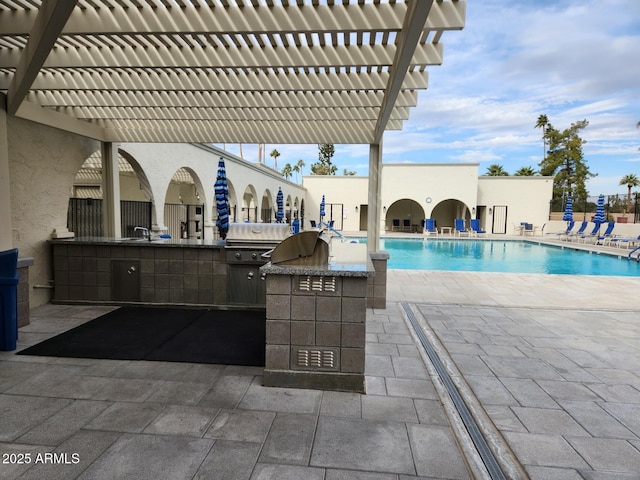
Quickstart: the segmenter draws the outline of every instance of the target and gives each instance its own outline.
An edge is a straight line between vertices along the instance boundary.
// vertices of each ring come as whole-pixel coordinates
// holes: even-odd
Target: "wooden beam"
[[[7,93],[7,113],[11,115],[15,114],[22,103],[68,19],[78,0],[49,0],[41,5],[24,51],[18,63],[17,68]]]

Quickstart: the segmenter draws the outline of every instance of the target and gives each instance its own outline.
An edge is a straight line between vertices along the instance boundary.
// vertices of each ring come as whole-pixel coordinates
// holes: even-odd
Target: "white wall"
[[[500,177],[480,176],[478,183],[478,205],[484,205],[488,208],[497,205],[508,205],[507,214],[507,233],[514,234],[514,228],[522,222],[531,223],[540,228],[548,221],[550,204],[552,198],[553,182],[553,177]],[[491,216],[487,216],[487,225],[490,225]]]
[[[50,249],[47,242],[53,229],[66,229],[68,203],[76,175],[86,158],[99,148],[98,142],[60,130],[38,124],[12,116],[7,116],[10,182],[11,186],[11,220],[13,227],[13,246],[18,248],[20,257],[33,257],[34,263],[29,272],[31,285],[46,285],[52,279]],[[32,287],[30,294],[30,304],[35,307],[48,302],[50,298],[50,290]]]
[[[481,224],[485,227],[491,225],[491,218],[487,208],[496,205],[508,205],[507,233],[513,233],[514,226],[526,221],[540,227],[547,221],[553,182],[552,177],[492,177],[478,176],[479,165],[475,163],[456,164],[384,164],[382,168],[381,205],[396,218],[404,218],[400,210],[413,206],[411,202],[397,203],[404,199],[413,200],[423,209],[425,218],[430,218],[437,212],[439,226],[453,226],[453,218],[470,218],[476,216],[476,209],[480,206],[487,207]],[[303,176],[303,184],[307,191],[307,219],[318,219],[320,199],[324,193],[327,203],[342,203],[345,207],[343,230],[357,232],[360,228],[360,213],[368,201],[368,177],[348,176]],[[381,231],[391,230],[391,217],[383,212],[381,216]],[[419,224],[422,219],[412,218],[411,224]]]

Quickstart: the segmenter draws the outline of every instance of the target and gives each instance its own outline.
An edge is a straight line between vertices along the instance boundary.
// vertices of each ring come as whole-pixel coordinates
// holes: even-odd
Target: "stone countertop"
[[[146,239],[138,238],[91,237],[77,237],[79,238],[61,239],[50,239],[49,242],[56,244],[70,244],[93,245],[108,245],[146,247],[179,247],[198,248],[225,247],[226,244],[224,240],[178,239],[165,239],[155,238],[150,241]]]
[[[333,261],[326,265],[322,266],[304,265],[274,265],[268,263],[260,268],[261,273],[280,275],[303,275],[326,276],[359,277],[369,277],[375,274],[374,268],[371,262],[363,263],[341,263],[338,261]]]

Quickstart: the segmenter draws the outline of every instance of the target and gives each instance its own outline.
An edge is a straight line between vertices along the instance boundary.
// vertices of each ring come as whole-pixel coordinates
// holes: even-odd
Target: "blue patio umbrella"
[[[218,217],[216,224],[222,239],[225,239],[229,228],[229,201],[228,196],[229,194],[224,159],[220,157],[218,165],[217,176],[214,188]]]
[[[325,195],[323,195],[321,200],[320,207],[320,221],[321,223],[325,215]]]
[[[605,212],[604,207],[604,195],[600,194],[598,198],[596,210],[596,212],[593,220],[595,224],[596,223],[601,224],[606,222]]]
[[[564,214],[563,216],[563,220],[569,222],[573,221],[573,215],[572,198],[570,195],[567,199],[567,201]]]
[[[276,222],[279,223],[283,223],[284,213],[284,204],[283,193],[280,187],[277,194],[276,203],[277,203]]]

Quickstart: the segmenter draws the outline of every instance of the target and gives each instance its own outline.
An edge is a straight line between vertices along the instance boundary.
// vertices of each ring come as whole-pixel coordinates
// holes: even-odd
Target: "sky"
[[[429,89],[420,92],[417,107],[413,107],[402,131],[386,131],[383,140],[383,163],[479,162],[479,175],[484,174],[490,164],[499,164],[510,174],[527,165],[538,170],[543,154],[542,131],[535,127],[539,115],[544,114],[556,129],[563,130],[581,119],[590,123],[579,135],[587,142],[583,147],[584,159],[595,177],[586,182],[589,195],[627,193],[627,187],[619,185],[620,179],[627,174],[640,175],[640,128],[635,127],[640,120],[640,0],[467,0],[466,27],[461,31],[445,32],[442,38],[444,49],[444,64],[429,68]],[[368,175],[368,145],[335,145],[334,161],[340,175],[345,168],[360,175]],[[301,159],[306,163],[302,173],[309,174],[309,166],[318,160],[318,145],[266,145],[266,164],[273,166],[273,159],[267,155],[275,148],[280,154],[278,168]],[[249,160],[257,159],[257,145],[243,145],[243,157]],[[238,145],[225,145],[228,151],[239,155]]]

